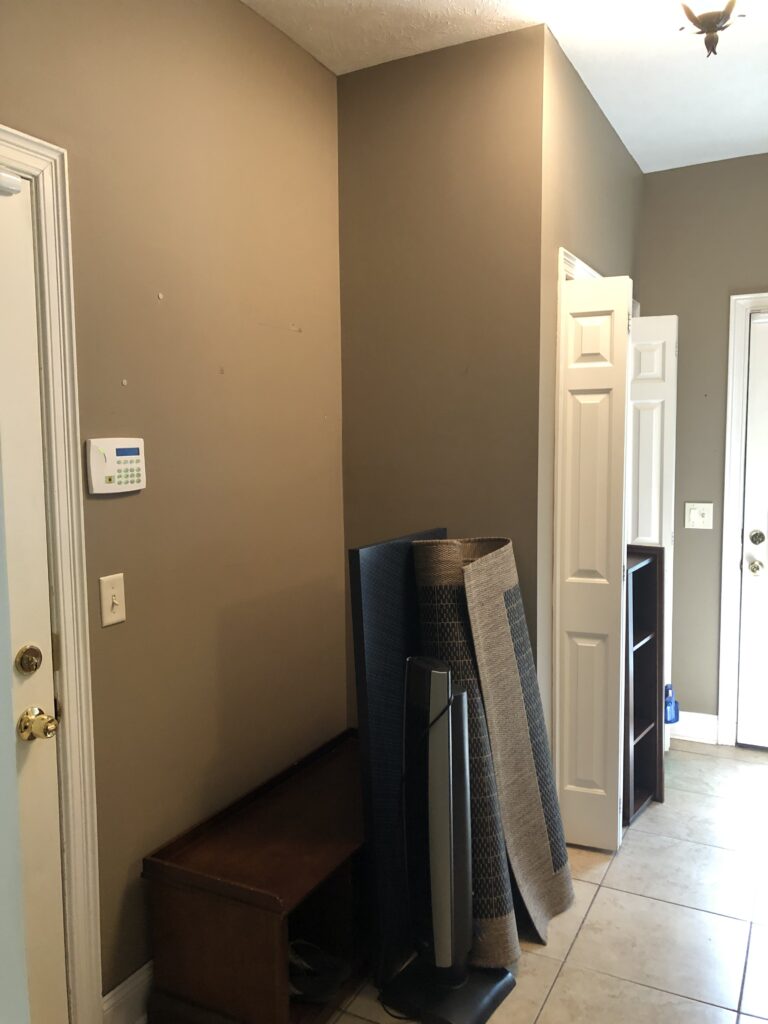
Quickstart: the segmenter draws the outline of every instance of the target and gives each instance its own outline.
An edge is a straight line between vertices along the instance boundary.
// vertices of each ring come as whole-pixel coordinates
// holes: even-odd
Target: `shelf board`
[[[631,821],[650,803],[653,798],[653,792],[647,789],[636,786],[634,792],[633,808]]]
[[[633,644],[633,653],[637,652],[638,650],[651,641],[656,638],[656,632],[652,631],[637,642]]]
[[[642,722],[636,725],[634,743],[635,745],[654,729],[656,724],[652,719],[650,722]]]
[[[647,555],[629,554],[627,560],[627,572],[631,574],[653,563],[654,561],[654,555],[652,554]]]

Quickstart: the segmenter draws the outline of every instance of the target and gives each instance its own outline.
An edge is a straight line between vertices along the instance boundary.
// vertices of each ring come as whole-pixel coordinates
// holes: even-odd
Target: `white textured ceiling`
[[[702,37],[688,24],[677,0],[243,0],[337,74],[542,22],[546,22],[631,153],[645,172],[768,151],[768,0],[737,0],[735,14],[746,13],[722,34],[718,55],[707,59]],[[689,0],[696,13],[721,5],[720,0]]]
[[[541,19],[528,20],[515,10],[522,5],[504,0],[243,0],[251,7],[293,39],[337,75],[399,58],[517,29]]]

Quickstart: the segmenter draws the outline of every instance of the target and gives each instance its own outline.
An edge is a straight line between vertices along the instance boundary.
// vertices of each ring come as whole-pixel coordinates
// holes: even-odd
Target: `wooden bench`
[[[362,976],[365,964],[365,932],[360,863],[363,840],[358,742],[353,732],[347,732],[233,805],[145,858],[143,876],[148,882],[155,985],[149,1004],[149,1024],[318,1024],[330,1018],[339,999],[325,1005],[298,1002],[289,995],[288,951],[290,939],[303,938],[351,961],[354,973],[346,987],[350,993]]]

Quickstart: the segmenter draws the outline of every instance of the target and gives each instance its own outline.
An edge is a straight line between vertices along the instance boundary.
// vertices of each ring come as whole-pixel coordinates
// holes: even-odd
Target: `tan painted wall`
[[[566,248],[603,275],[631,275],[640,206],[643,175],[552,35],[547,31],[545,37],[543,124],[541,270],[541,349],[539,414],[539,521],[538,544],[539,572],[538,607],[539,636],[537,664],[545,709],[550,713],[551,667],[555,405],[558,248]]]
[[[446,525],[452,535],[501,534],[513,537],[531,627],[535,609],[541,138],[543,29],[539,27],[397,61],[341,77],[339,87],[345,508],[348,545],[356,545],[434,525]]]
[[[86,501],[86,522],[95,718],[105,991],[148,959],[140,870],[142,855],[344,727],[345,721],[336,95],[335,78],[236,0],[3,0],[0,30],[0,122],[67,147],[70,164],[82,435],[144,435],[150,486],[141,496]],[[97,577],[121,569],[126,575],[128,623],[105,630],[98,625]]]
[[[719,597],[722,539],[722,513],[730,295],[768,291],[768,201],[768,154],[689,167],[646,175],[636,265],[636,291],[645,315],[676,313],[679,317],[679,331],[673,676],[684,711],[717,714],[719,638]],[[683,527],[685,501],[714,501],[714,531],[686,531]]]

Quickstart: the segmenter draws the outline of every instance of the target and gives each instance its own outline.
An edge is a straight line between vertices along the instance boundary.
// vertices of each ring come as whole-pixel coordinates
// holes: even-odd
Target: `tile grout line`
[[[713,754],[708,751],[697,751],[684,748],[670,747],[670,751],[667,751],[665,755],[673,751],[677,753],[691,754],[695,756],[710,757],[717,761],[724,761],[734,764],[751,764],[768,766],[768,755],[765,755],[765,759],[760,757],[750,758],[742,758]],[[754,749],[752,748],[743,748],[746,749]]]
[[[628,835],[634,829],[644,835],[653,835],[679,842],[721,850],[738,854],[742,856],[749,856],[748,851],[737,848],[720,846],[716,844],[704,842],[700,840],[690,839],[678,836],[672,836],[665,833],[648,831],[641,828],[636,823],[628,828]],[[614,855],[614,859],[618,856],[618,852]],[[613,860],[608,869],[613,865]]]
[[[621,975],[611,973],[607,971],[585,966],[580,964],[570,965],[575,970],[611,978],[629,985],[635,986],[657,992],[700,1005],[721,1009],[734,1014],[739,1012],[733,1008],[722,1004],[708,1002],[696,997],[675,992],[632,979],[625,978]]]
[[[622,889],[615,886],[606,884],[604,887],[610,891],[622,893],[680,908],[689,910],[742,923],[751,924],[753,919],[751,917],[745,918],[717,911],[710,910],[684,903],[682,903],[660,897],[650,895],[630,889]]]
[[[636,823],[630,827],[645,835],[656,835],[664,838],[682,840],[682,841],[695,842],[699,845],[705,846],[721,850],[744,854],[747,851],[734,847],[728,847],[713,843],[706,843],[699,841],[683,839],[683,837],[671,835],[668,833],[640,828]],[[699,794],[690,794],[693,795],[701,795]]]
[[[750,952],[752,932],[754,925],[750,923],[750,928],[749,932],[743,973],[738,1002],[738,1015],[741,1016],[741,1010],[746,982],[746,978]]]
[[[596,898],[602,886],[602,881],[596,887],[577,930],[561,962],[539,1010],[534,1019],[533,1024],[538,1024],[539,1019],[545,1008],[564,967],[568,957],[577,939],[580,934]]]

